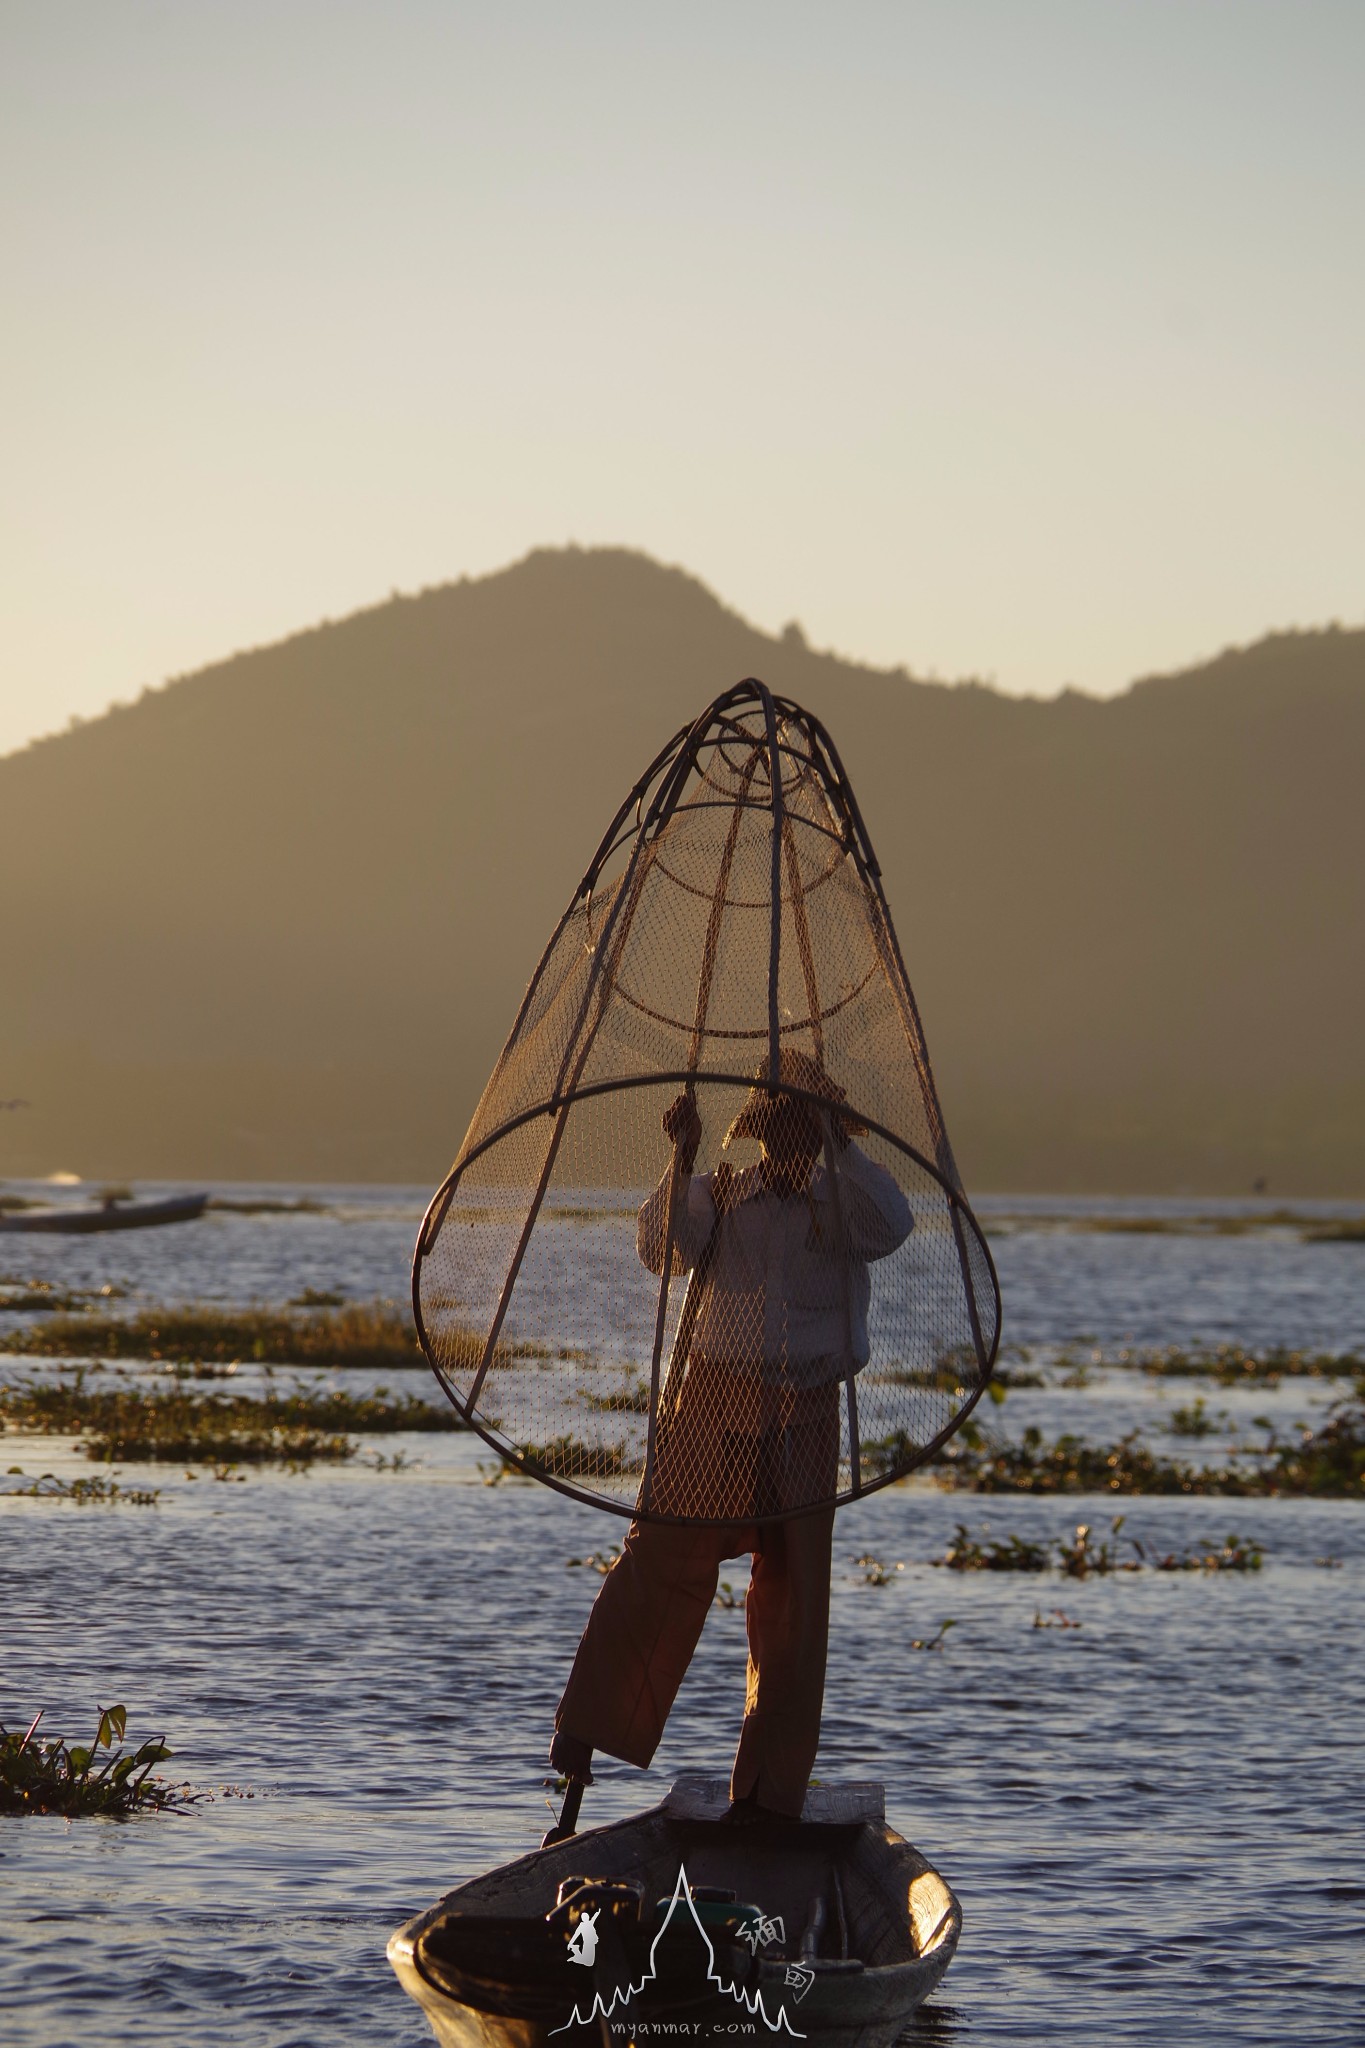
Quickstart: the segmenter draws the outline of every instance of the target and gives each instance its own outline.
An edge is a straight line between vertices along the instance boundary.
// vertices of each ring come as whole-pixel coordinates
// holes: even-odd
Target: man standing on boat
[[[674,1157],[638,1216],[636,1249],[649,1271],[662,1273],[671,1221],[674,1273],[692,1276],[660,1410],[650,1508],[676,1522],[635,1521],[592,1609],[556,1718],[550,1763],[568,1779],[590,1784],[594,1748],[643,1768],[650,1763],[716,1593],[721,1561],[746,1554],[754,1556],[745,1608],[749,1653],[745,1717],[730,1783],[734,1807],[800,1817],[818,1742],[826,1664],[834,1496],[838,1490],[840,1399],[847,1377],[868,1361],[869,1261],[892,1254],[914,1225],[896,1179],[852,1142],[864,1127],[839,1106],[845,1094],[812,1056],[785,1048],[778,1081],[800,1094],[769,1093],[763,1068],[724,1142],[749,1137],[762,1148],[757,1165],[693,1175],[702,1126],[691,1093],[680,1093],[662,1119]]]

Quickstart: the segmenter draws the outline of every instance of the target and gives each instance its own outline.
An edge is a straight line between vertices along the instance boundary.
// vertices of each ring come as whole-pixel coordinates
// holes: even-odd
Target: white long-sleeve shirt
[[[888,1256],[914,1228],[908,1201],[891,1173],[850,1142],[837,1159],[838,1193],[848,1251],[842,1254],[825,1164],[817,1163],[808,1188],[791,1195],[766,1187],[758,1165],[735,1173],[706,1276],[691,1343],[692,1356],[744,1372],[780,1375],[796,1386],[812,1386],[843,1375],[849,1350],[854,1370],[868,1363],[869,1260]],[[674,1216],[674,1272],[693,1272],[717,1219],[710,1174],[688,1177]],[[650,1272],[662,1272],[672,1166],[638,1213],[637,1253]]]

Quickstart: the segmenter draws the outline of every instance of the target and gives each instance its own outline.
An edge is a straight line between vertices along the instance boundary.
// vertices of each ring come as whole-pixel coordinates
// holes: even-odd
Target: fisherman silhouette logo
[[[586,1967],[593,1967],[598,1940],[596,1922],[601,1908],[590,1912],[586,1912],[579,1920],[568,1945],[568,1960]]]

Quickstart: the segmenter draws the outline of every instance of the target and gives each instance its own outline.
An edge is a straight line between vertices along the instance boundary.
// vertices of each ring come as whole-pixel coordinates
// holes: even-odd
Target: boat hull
[[[83,1234],[161,1226],[194,1220],[203,1214],[209,1198],[205,1193],[156,1201],[107,1203],[94,1207],[25,1211],[0,1214],[0,1234]]]
[[[661,1805],[630,1819],[578,1835],[462,1885],[393,1935],[388,1957],[405,1989],[421,2005],[442,2048],[547,2048],[591,2037],[624,2048],[637,2031],[645,2045],[659,2032],[686,2030],[689,2040],[780,2033],[837,2048],[890,2048],[951,1962],[962,1923],[959,1902],[924,1858],[864,1802],[862,1818],[809,1818],[779,1826],[737,1826],[722,1820],[724,1786],[689,1776]],[[650,1903],[673,1897],[672,1962],[666,1969],[646,1931],[600,1951],[595,1968],[571,1969],[544,1929],[561,1884],[571,1877],[636,1884]],[[686,1886],[723,1889],[760,1908],[766,1925],[783,1929],[749,1952],[743,1942],[729,1946],[688,1922]]]

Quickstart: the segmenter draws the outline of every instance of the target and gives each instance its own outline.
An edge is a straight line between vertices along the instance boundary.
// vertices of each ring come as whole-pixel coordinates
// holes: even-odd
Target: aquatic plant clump
[[[0,1350],[20,1355],[165,1361],[250,1362],[315,1366],[350,1366],[376,1369],[416,1367],[422,1360],[411,1319],[389,1303],[371,1303],[303,1313],[272,1309],[148,1308],[127,1317],[58,1313],[35,1325],[0,1335]]]
[[[148,1741],[130,1753],[123,1746],[128,1710],[121,1704],[101,1711],[97,1728],[90,1745],[69,1745],[59,1737],[38,1738],[42,1709],[23,1734],[0,1725],[0,1813],[13,1815],[124,1816],[140,1810],[175,1811],[194,1803],[196,1795],[186,1786],[173,1787],[151,1773],[174,1754],[161,1738]]]
[[[946,1487],[981,1492],[1166,1494],[1257,1490],[1249,1484],[1251,1474],[1239,1474],[1235,1486],[1214,1483],[1232,1479],[1235,1475],[1200,1470],[1154,1452],[1134,1431],[1112,1446],[1094,1446],[1069,1433],[1047,1443],[1038,1428],[1032,1426],[1017,1443],[991,1437],[951,1448],[939,1467],[938,1478]]]
[[[1039,1231],[1076,1236],[1094,1235],[1238,1238],[1294,1230],[1304,1243],[1365,1243],[1365,1217],[1325,1218],[1300,1210],[1280,1209],[1270,1211],[1237,1214],[1133,1215],[1109,1215],[1029,1212],[1025,1213],[992,1212],[992,1229],[1007,1236]]]
[[[598,1552],[594,1551],[581,1558],[575,1557],[566,1561],[566,1568],[590,1568],[605,1577],[620,1558],[623,1546],[619,1544],[612,1544],[604,1551]]]
[[[1193,1403],[1176,1407],[1169,1415],[1167,1425],[1172,1434],[1195,1438],[1216,1434],[1221,1424],[1227,1420],[1225,1411],[1218,1416],[1210,1415],[1203,1396],[1198,1396]]]
[[[154,1506],[160,1498],[160,1489],[124,1487],[119,1481],[95,1476],[67,1481],[46,1472],[25,1486],[0,1488],[0,1498],[19,1497],[66,1501],[79,1505],[123,1503],[138,1506]],[[20,1468],[11,1467],[11,1474],[19,1472]]]
[[[30,1382],[0,1390],[0,1430],[82,1435],[87,1456],[97,1461],[304,1463],[349,1460],[358,1448],[349,1432],[450,1431],[462,1426],[449,1409],[437,1408],[410,1393],[399,1398],[380,1390],[368,1397],[308,1388],[263,1395],[194,1393],[183,1388],[146,1390],[132,1386],[94,1390],[80,1372],[72,1379],[49,1384]]]
[[[1154,1377],[1209,1378],[1226,1387],[1262,1385],[1273,1388],[1286,1378],[1349,1379],[1365,1372],[1365,1361],[1355,1352],[1328,1352],[1283,1345],[1254,1350],[1238,1344],[1207,1345],[1199,1342],[1153,1348],[1126,1346],[1110,1349],[1098,1346],[1081,1352],[1074,1346],[1063,1347],[1050,1358],[1050,1375],[1031,1373],[1023,1376],[997,1370],[993,1384],[1004,1387],[1057,1385],[1085,1388],[1097,1371],[1138,1371]]]
[[[1274,1469],[1278,1492],[1313,1495],[1343,1495],[1356,1498],[1365,1495],[1365,1379],[1358,1381],[1353,1395],[1336,1403],[1319,1429],[1302,1428],[1298,1442],[1274,1443]]]
[[[544,1444],[528,1444],[523,1449],[522,1456],[525,1468],[534,1472],[538,1470],[559,1478],[580,1480],[610,1478],[620,1471],[626,1457],[624,1444],[588,1444],[571,1434],[563,1434]]]
[[[889,1565],[872,1553],[865,1553],[855,1560],[856,1565],[863,1573],[863,1583],[878,1587],[891,1584],[895,1574],[904,1570],[904,1564],[899,1562]]]
[[[966,1524],[959,1522],[956,1526],[955,1535],[942,1556],[929,1560],[933,1565],[956,1571],[1014,1571],[1039,1572],[1049,1570],[1051,1563],[1050,1546],[1013,1535],[1008,1538],[982,1542],[972,1537]]]
[[[991,1493],[1083,1493],[1361,1498],[1365,1493],[1365,1386],[1363,1382],[1352,1396],[1336,1404],[1318,1430],[1303,1427],[1297,1440],[1285,1441],[1270,1432],[1262,1444],[1244,1447],[1242,1454],[1253,1462],[1201,1468],[1156,1452],[1134,1430],[1112,1445],[1094,1445],[1068,1433],[1049,1443],[1036,1426],[1025,1430],[1022,1440],[1006,1440],[976,1428],[965,1432],[946,1451],[935,1473],[939,1483],[950,1489]],[[865,1456],[886,1455],[881,1445],[864,1446]]]
[[[1304,1231],[1305,1241],[1317,1244],[1365,1244],[1365,1218],[1355,1218],[1314,1226]]]
[[[123,1298],[127,1290],[116,1283],[107,1283],[96,1289],[61,1288],[51,1281],[40,1277],[23,1277],[11,1274],[0,1274],[0,1313],[38,1313],[49,1315],[59,1312],[84,1311],[89,1305]]]
[[[1135,1365],[1146,1374],[1164,1377],[1208,1377],[1225,1386],[1252,1384],[1277,1385],[1284,1377],[1348,1378],[1365,1371],[1365,1363],[1355,1353],[1323,1353],[1277,1346],[1256,1353],[1237,1345],[1226,1344],[1213,1347],[1168,1347],[1160,1351],[1130,1355],[1122,1352],[1117,1359],[1105,1359],[1106,1364]]]
[[[1258,1544],[1230,1533],[1218,1550],[1193,1548],[1169,1553],[1150,1552],[1135,1538],[1124,1539],[1135,1555],[1125,1559],[1114,1541],[1096,1538],[1090,1524],[1078,1523],[1073,1537],[1033,1542],[1015,1535],[983,1542],[973,1537],[965,1523],[957,1523],[954,1537],[942,1556],[929,1560],[935,1566],[957,1571],[1024,1572],[1060,1571],[1063,1575],[1079,1579],[1118,1572],[1133,1573],[1148,1569],[1171,1572],[1260,1571],[1264,1556]],[[1117,1540],[1126,1518],[1118,1515],[1111,1524],[1110,1537]]]
[[[1262,1569],[1264,1558],[1260,1546],[1252,1540],[1242,1538],[1230,1532],[1219,1548],[1213,1550],[1196,1548],[1148,1556],[1144,1548],[1133,1539],[1135,1548],[1143,1562],[1152,1569],[1165,1572],[1256,1572]]]

